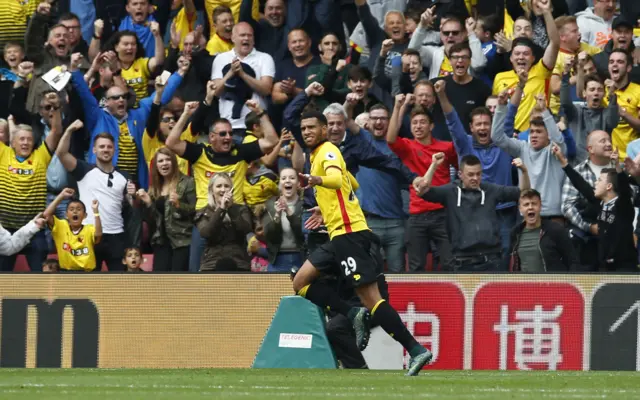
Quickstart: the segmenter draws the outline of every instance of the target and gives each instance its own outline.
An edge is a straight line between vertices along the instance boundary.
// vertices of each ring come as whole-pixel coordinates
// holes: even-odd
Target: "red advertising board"
[[[584,301],[581,293],[577,287],[569,283],[515,282],[494,282],[482,285],[477,291],[473,301],[473,336],[472,369],[503,370],[581,370],[583,366]]]
[[[398,312],[410,331],[420,343],[424,345],[434,353],[434,360],[424,369],[462,369],[464,361],[464,336],[465,296],[455,283],[447,282],[401,282],[389,282],[390,303]]]

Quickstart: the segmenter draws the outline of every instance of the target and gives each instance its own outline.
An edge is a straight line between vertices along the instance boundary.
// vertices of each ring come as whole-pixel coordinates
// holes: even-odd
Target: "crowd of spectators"
[[[0,238],[0,271],[13,271],[18,252],[24,255],[31,271],[140,271],[143,254],[153,254],[153,271],[290,271],[301,265],[307,254],[329,239],[312,189],[306,187],[313,150],[306,147],[303,138],[308,127],[301,115],[315,111],[322,113],[326,139],[340,148],[354,183],[354,194],[344,201],[359,201],[371,230],[380,238],[388,272],[451,271],[638,271],[635,204],[640,202],[636,180],[640,175],[640,2],[636,0],[63,0],[0,0]]]

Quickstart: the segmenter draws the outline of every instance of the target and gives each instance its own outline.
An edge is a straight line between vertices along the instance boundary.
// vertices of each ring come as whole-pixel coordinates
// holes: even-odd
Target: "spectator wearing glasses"
[[[104,261],[110,271],[124,271],[124,266],[121,262],[121,257],[127,245],[127,241],[124,229],[123,209],[128,201],[131,206],[130,198],[127,193],[128,174],[117,169],[113,162],[116,146],[114,137],[108,133],[99,133],[93,140],[92,151],[95,163],[89,163],[75,157],[69,153],[70,142],[73,135],[83,124],[78,119],[65,132],[56,150],[56,154],[66,169],[77,181],[80,201],[85,204],[92,204],[94,200],[98,200],[100,207],[100,219],[102,227],[102,239],[95,247],[96,267],[99,271]],[[87,208],[83,225],[95,225],[95,216],[92,208]]]
[[[209,205],[209,180],[215,175],[223,172],[229,175],[233,181],[233,201],[237,204],[245,204],[243,190],[249,163],[272,151],[278,141],[278,136],[268,117],[256,102],[249,100],[246,104],[260,119],[261,132],[265,135],[256,141],[237,145],[233,143],[231,122],[224,119],[218,119],[211,124],[208,137],[208,145],[189,142],[179,139],[189,118],[194,112],[197,105],[201,113],[209,113],[212,107],[204,103],[189,103],[185,106],[185,110],[166,140],[166,146],[179,156],[187,160],[191,164],[195,181],[197,201],[195,210],[199,210]],[[190,271],[195,272],[199,271],[202,255],[206,242],[198,229],[194,226],[190,258]]]
[[[470,54],[472,57],[469,64],[473,72],[483,68],[486,64],[487,60],[482,50],[482,45],[474,32],[476,22],[472,18],[468,19],[466,25],[458,16],[452,15],[447,15],[443,17],[443,22],[440,29],[440,38],[443,46],[423,46],[424,39],[435,18],[431,9],[428,9],[422,14],[420,24],[412,36],[409,44],[409,48],[420,51],[423,66],[429,71],[428,75],[429,79],[446,76],[454,73],[454,69],[449,58],[450,54],[450,50],[453,45],[467,41],[471,50]]]
[[[82,75],[77,69],[77,64],[80,54],[73,54],[71,63],[72,83],[82,101],[85,117],[86,128],[90,133],[90,147],[93,147],[93,142],[100,133],[109,133],[115,138],[116,151],[112,160],[115,166],[129,175],[140,187],[148,188],[148,171],[142,147],[142,137],[150,111],[153,97],[142,99],[137,109],[128,109],[129,92],[115,85],[107,90],[107,105],[103,110],[91,93]],[[188,66],[187,64],[170,77],[162,95],[161,104],[164,105],[170,101],[175,91],[180,84]],[[90,163],[95,161],[95,153],[90,153],[88,159]],[[156,89],[161,85],[161,81],[156,79]]]
[[[65,13],[59,17],[58,23],[66,27],[67,29],[68,35],[67,39],[71,54],[76,53],[81,53],[84,57],[88,57],[88,52],[89,48],[82,36],[80,20],[78,16],[72,13]]]
[[[59,108],[52,113],[51,132],[40,146],[36,147],[33,132],[30,126],[21,124],[16,126],[11,139],[11,147],[0,143],[0,178],[3,182],[0,186],[0,223],[12,234],[32,220],[34,216],[43,210],[46,204],[46,173],[54,151],[58,144],[62,131],[61,113]],[[39,271],[48,253],[48,249],[44,231],[36,233],[24,250],[31,271]],[[0,257],[0,271],[13,271],[16,256]]]

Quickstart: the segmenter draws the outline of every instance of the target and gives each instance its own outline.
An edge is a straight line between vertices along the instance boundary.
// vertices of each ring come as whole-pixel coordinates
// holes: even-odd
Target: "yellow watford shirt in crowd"
[[[197,199],[196,210],[203,208],[208,204],[208,184],[211,178],[217,173],[225,172],[231,176],[233,187],[233,199],[235,204],[244,204],[244,196],[243,192],[248,163],[264,156],[257,141],[251,143],[236,145],[229,153],[217,153],[208,145],[187,142],[185,152],[182,157],[191,164],[196,187],[196,193]]]
[[[242,0],[204,0],[205,10],[206,14],[209,19],[209,25],[211,28],[211,32],[215,32],[213,17],[213,12],[216,7],[223,5],[228,7],[231,9],[235,22],[238,23],[239,17],[240,7]],[[253,19],[257,21],[260,19],[259,6],[259,0],[253,0],[252,15]]]
[[[159,140],[157,133],[154,137],[150,137],[147,131],[145,130],[142,141],[143,151],[146,163],[147,163],[150,171],[151,171],[151,163],[157,151],[166,145]],[[181,133],[180,139],[189,142],[193,143],[197,140],[197,135],[193,136],[191,129],[191,124]],[[189,175],[189,165],[188,161],[181,157],[177,157],[178,166],[180,171],[185,175]]]
[[[122,68],[121,73],[122,78],[127,84],[127,85],[133,89],[136,95],[135,107],[137,108],[140,100],[148,96],[148,82],[151,74],[148,67],[149,58],[137,58],[129,68]]]
[[[132,177],[138,177],[138,149],[133,137],[129,131],[127,120],[119,124],[120,135],[118,141],[119,151],[117,163],[117,168],[122,171],[127,172]]]
[[[250,207],[265,203],[269,199],[274,196],[278,195],[279,191],[278,184],[277,185],[278,178],[276,174],[264,167],[263,168],[269,171],[259,171],[259,173],[254,176],[247,176],[244,184],[243,193],[246,204]]]
[[[439,75],[441,77],[448,76],[452,74],[453,72],[453,68],[447,56],[445,56],[440,68]]]
[[[580,43],[580,50],[576,53],[572,53],[566,50],[560,49],[552,74],[562,77],[564,69],[564,65],[566,61],[567,57],[577,57],[577,53],[578,54],[583,51],[592,56],[601,52],[600,48],[592,46],[586,43]],[[553,114],[558,114],[560,107],[560,100],[558,95],[551,94],[549,101],[549,107]],[[572,70],[571,76],[575,75]]]
[[[180,40],[179,49],[182,50],[184,46],[183,45],[184,40],[187,35],[191,32],[195,30],[195,24],[197,15],[194,13],[190,19],[184,7],[175,15],[173,21],[176,27],[176,32],[179,32],[181,37]]]
[[[320,208],[326,226],[331,239],[342,234],[361,231],[369,229],[355,193],[357,183],[353,177],[348,171],[340,150],[334,145],[329,142],[325,142],[312,151],[310,159],[311,164],[310,175],[315,176],[326,176],[329,168],[339,168],[342,172],[342,184],[339,190],[331,189],[318,186],[314,187],[315,198]]]
[[[552,71],[545,66],[542,59],[530,69],[528,80],[525,86],[523,96],[515,120],[515,129],[521,132],[529,128],[530,116],[536,102],[535,96],[541,93],[545,94],[549,99],[549,87]],[[506,90],[513,91],[519,80],[515,71],[511,70],[497,74],[494,81],[493,90],[493,95],[497,95]]]
[[[96,267],[96,261],[94,248],[95,242],[95,226],[90,224],[82,226],[79,232],[75,233],[72,231],[67,220],[61,220],[54,216],[54,222],[51,231],[54,242],[56,246],[60,267],[65,270],[84,271],[93,271]]]
[[[229,51],[234,48],[234,44],[230,41],[228,41],[218,35],[218,34],[214,33],[210,40],[207,42],[206,49],[210,55],[214,56],[220,53]]]
[[[52,154],[44,141],[28,158],[21,161],[17,159],[15,151],[0,141],[0,222],[5,229],[18,229],[30,221],[36,215],[44,210],[46,205],[46,171],[51,160]]]
[[[27,18],[32,16],[41,0],[0,0],[0,53],[4,50],[5,44],[9,41],[15,41],[23,44],[27,26]]]
[[[637,118],[640,117],[640,85],[633,83],[629,83],[624,89],[620,89],[616,91],[618,105],[620,109],[625,109],[628,113]],[[626,157],[626,150],[628,143],[638,138],[639,134],[629,124],[624,118],[620,117],[618,126],[612,131],[612,145],[619,150],[619,159],[623,161]],[[605,107],[608,106],[608,91],[603,100]]]

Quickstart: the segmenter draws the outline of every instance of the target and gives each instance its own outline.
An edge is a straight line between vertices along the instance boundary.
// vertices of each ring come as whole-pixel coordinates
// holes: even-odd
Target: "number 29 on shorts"
[[[355,260],[353,257],[349,257],[345,260],[341,261],[341,264],[344,269],[344,272],[345,276],[350,276],[354,271],[355,273],[357,265]]]

